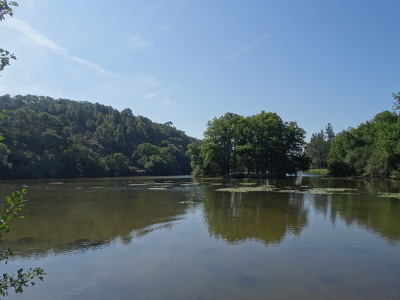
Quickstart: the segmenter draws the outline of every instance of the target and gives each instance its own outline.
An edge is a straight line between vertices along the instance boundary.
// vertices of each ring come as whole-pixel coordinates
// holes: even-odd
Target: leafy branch
[[[1,21],[5,20],[5,16],[8,15],[11,17],[13,16],[13,7],[17,7],[19,6],[17,2],[13,1],[7,2],[9,1],[0,1],[0,21]],[[16,60],[16,56],[8,51],[1,48],[0,49],[0,71],[2,71],[6,66],[10,64],[10,59],[12,59]]]
[[[20,218],[24,218],[24,216],[18,216],[18,211],[19,213],[24,205],[25,207],[25,201],[23,197],[26,193],[26,189],[22,189],[21,191],[12,192],[10,196],[6,197],[6,203],[2,206],[5,208],[5,212],[1,214],[0,215],[0,239],[1,241],[3,231],[7,232],[9,231],[10,223],[11,220],[16,217]]]
[[[8,65],[10,65],[10,59],[12,59],[16,60],[16,56],[8,51],[0,48],[0,71],[1,71]]]
[[[8,294],[9,289],[14,289],[15,293],[22,293],[24,287],[28,287],[29,285],[34,285],[33,279],[38,278],[43,281],[46,274],[42,268],[31,268],[25,272],[22,268],[17,271],[17,276],[4,273],[2,277],[0,277],[0,295],[4,296]],[[4,212],[0,214],[0,241],[2,236],[3,232],[8,232],[10,228],[10,222],[15,218],[24,218],[24,216],[19,215],[19,213],[25,205],[24,195],[26,195],[26,189],[22,189],[21,191],[12,192],[10,196],[7,197],[4,205]],[[7,262],[9,256],[13,254],[11,250],[9,249],[1,253],[0,260]]]
[[[9,1],[0,1],[0,21],[5,20],[5,16],[8,15],[12,17],[13,15],[13,9],[11,6],[17,7],[19,6],[17,2],[13,1],[7,2]]]
[[[42,281],[44,280],[44,275],[46,275],[43,269],[39,268],[34,269],[30,268],[28,271],[24,272],[22,268],[17,271],[17,276],[11,275],[11,276],[6,273],[0,278],[0,295],[4,296],[8,295],[8,290],[14,287],[15,293],[23,293],[23,288],[31,285],[35,285],[33,279],[38,278]]]

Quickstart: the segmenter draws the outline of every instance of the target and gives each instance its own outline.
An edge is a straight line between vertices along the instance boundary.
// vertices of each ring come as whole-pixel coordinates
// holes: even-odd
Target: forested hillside
[[[197,143],[198,141],[189,137],[182,131],[178,130],[169,122],[162,124],[155,123],[143,116],[135,116],[129,108],[119,111],[109,106],[105,106],[98,103],[80,102],[70,100],[28,95],[11,97],[7,95],[0,97],[0,110],[8,116],[0,120],[0,133],[6,138],[0,142],[0,179],[34,178],[90,177],[105,176],[122,176],[143,174],[150,175],[171,175],[190,174],[191,170],[189,158],[185,154],[189,143]]]

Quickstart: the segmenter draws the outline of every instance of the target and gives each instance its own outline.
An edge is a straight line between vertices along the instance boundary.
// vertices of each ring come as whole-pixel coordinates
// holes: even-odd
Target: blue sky
[[[394,101],[390,94],[400,92],[400,0],[247,0],[145,0],[114,1],[98,0],[20,0],[13,17],[0,22],[0,47],[11,51],[19,58],[3,71],[0,78],[0,94],[29,94],[101,103],[119,109],[130,108],[135,115],[143,115],[158,123],[172,121],[175,127],[194,137],[201,138],[208,120],[231,112],[246,116],[257,114],[264,110],[278,113],[284,121],[296,121],[307,133],[307,141],[313,132],[318,132],[330,122],[336,132],[353,127],[372,118],[379,112],[391,109]]]

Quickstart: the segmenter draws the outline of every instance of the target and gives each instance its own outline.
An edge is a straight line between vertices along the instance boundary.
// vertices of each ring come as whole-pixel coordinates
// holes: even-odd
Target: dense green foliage
[[[125,109],[121,112],[109,106],[61,99],[55,100],[49,97],[34,96],[30,95],[12,97],[6,95],[0,97],[0,110],[6,111],[8,117],[0,121],[0,132],[8,138],[0,142],[0,179],[29,178],[91,177],[104,176],[121,176],[142,174],[155,175],[171,175],[190,174],[191,169],[189,159],[185,154],[188,144],[196,141],[175,128],[168,122],[164,124],[155,123],[142,116],[134,116],[130,109]]]
[[[400,176],[400,115],[395,112],[385,111],[375,116],[372,120],[361,124],[356,128],[350,128],[339,133],[333,141],[330,150],[328,160],[328,167],[331,175],[336,176],[362,176],[377,177]]]
[[[329,173],[328,169],[310,169],[306,171],[301,172],[304,174],[313,175],[329,175]]]
[[[5,20],[5,16],[7,15],[12,16],[13,14],[13,10],[12,6],[17,7],[18,3],[14,1],[9,1],[11,2],[5,1],[0,1],[0,21],[1,21]],[[16,59],[16,56],[8,51],[1,48],[0,49],[0,71],[1,71],[10,63],[10,59]]]
[[[311,161],[310,168],[315,169],[323,169],[327,168],[327,161],[328,155],[330,148],[331,143],[335,136],[332,126],[329,122],[324,133],[322,130],[318,133],[312,134],[310,141],[307,145],[305,150],[307,155]]]
[[[207,123],[207,129],[204,133],[205,138],[200,146],[190,145],[189,153],[191,157],[193,170],[195,175],[221,175],[251,173],[272,176],[285,176],[308,168],[308,160],[304,152],[304,130],[298,127],[296,122],[285,122],[275,113],[267,113],[263,111],[259,114],[247,117],[231,113],[227,113],[219,118],[215,118]]]

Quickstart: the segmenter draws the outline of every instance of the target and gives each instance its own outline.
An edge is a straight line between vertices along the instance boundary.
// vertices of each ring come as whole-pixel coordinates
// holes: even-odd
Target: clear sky
[[[329,121],[336,132],[353,127],[372,118],[379,112],[391,109],[394,101],[390,94],[400,92],[400,0],[394,0],[140,0],[20,0],[13,17],[0,22],[0,47],[12,51],[18,58],[0,74],[0,94],[21,95],[29,94],[106,104],[118,109],[130,108],[135,115],[142,115],[158,123],[173,122],[174,126],[190,136],[202,138],[208,120],[231,112],[246,116],[257,114],[262,111],[275,112],[285,121],[297,121],[298,125],[307,131],[307,141],[312,133],[321,131]]]

